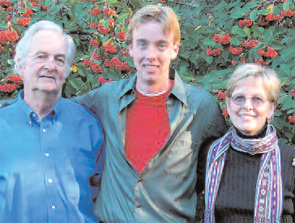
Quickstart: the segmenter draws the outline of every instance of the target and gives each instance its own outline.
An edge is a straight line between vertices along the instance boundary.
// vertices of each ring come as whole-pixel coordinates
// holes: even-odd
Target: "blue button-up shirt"
[[[21,92],[18,98],[17,102],[10,106],[0,109],[0,222],[19,222],[24,223],[67,222],[71,223],[80,222],[98,222],[93,213],[93,203],[91,199],[92,192],[87,179],[96,171],[101,172],[97,170],[95,161],[103,141],[103,136],[99,121],[85,108],[69,100],[59,98],[52,110],[39,122],[37,116],[23,100]]]

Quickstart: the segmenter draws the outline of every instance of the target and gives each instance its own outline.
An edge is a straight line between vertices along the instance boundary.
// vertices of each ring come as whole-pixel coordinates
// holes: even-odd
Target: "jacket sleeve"
[[[12,99],[4,99],[0,100],[0,109],[7,106],[12,104],[16,102],[16,98]]]
[[[97,88],[81,96],[71,98],[71,100],[72,100],[84,106],[92,112],[97,116],[99,115],[99,109],[101,106],[101,104],[100,99],[103,97],[100,92],[101,92],[101,88]]]
[[[105,143],[103,138],[103,143],[99,143],[99,148],[96,148],[98,152],[97,154],[96,163],[96,167],[95,172],[91,175],[89,179],[89,183],[91,187],[91,197],[94,202],[99,192],[101,181],[103,169],[105,161]],[[100,113],[103,108],[103,105],[100,100],[103,98],[100,87],[91,91],[81,96],[76,97],[72,98],[72,100],[84,106],[97,116],[96,117],[100,120]],[[101,126],[101,131],[102,131],[101,135],[105,135],[103,131],[103,126]],[[97,136],[93,136],[94,139]],[[100,123],[102,123],[101,120]]]
[[[221,113],[221,111],[219,107],[216,102],[216,107],[212,113],[211,117],[209,117],[209,123],[208,127],[204,133],[204,139],[201,145],[198,157],[197,178],[196,190],[198,194],[199,193],[203,191],[205,185],[206,171],[206,164],[208,151],[212,143],[225,134],[228,128],[226,124],[225,120]]]
[[[96,169],[94,173],[89,177],[89,183],[91,187],[91,198],[94,203],[95,201],[97,196],[100,188],[101,181],[103,169],[105,161],[105,150],[104,143],[102,143],[99,149],[99,152],[97,156],[96,163]]]

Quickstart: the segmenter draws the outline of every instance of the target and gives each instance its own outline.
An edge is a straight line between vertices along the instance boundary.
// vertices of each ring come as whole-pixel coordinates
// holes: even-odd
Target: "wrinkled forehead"
[[[66,41],[63,35],[62,34],[55,31],[49,30],[41,30],[34,34],[31,39],[30,44],[30,53],[42,52],[49,53],[55,53],[62,54],[66,55],[67,48]]]

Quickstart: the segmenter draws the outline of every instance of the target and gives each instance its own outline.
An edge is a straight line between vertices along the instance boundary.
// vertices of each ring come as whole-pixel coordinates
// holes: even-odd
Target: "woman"
[[[255,64],[244,64],[235,70],[227,85],[227,110],[233,125],[224,136],[215,142],[210,148],[208,153],[206,183],[206,199],[205,222],[224,222],[228,223],[257,222],[286,222],[291,223],[295,222],[294,207],[294,187],[295,171],[292,167],[292,158],[295,157],[295,150],[285,145],[278,142],[275,126],[269,124],[273,117],[278,100],[280,91],[280,82],[277,75],[274,71]]]

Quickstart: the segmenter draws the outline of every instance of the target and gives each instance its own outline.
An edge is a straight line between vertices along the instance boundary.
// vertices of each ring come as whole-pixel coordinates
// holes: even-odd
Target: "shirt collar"
[[[31,108],[31,107],[26,104],[24,100],[24,90],[20,91],[18,95],[17,102],[16,102],[18,106],[20,111],[23,115],[26,121],[28,118],[31,122],[34,118],[36,121],[37,117],[34,117],[34,112]],[[60,97],[57,101],[52,109],[46,114],[45,118],[48,118],[54,120],[59,116],[62,110],[62,106],[63,102],[62,98]]]
[[[169,77],[170,79],[174,79],[174,86],[173,86],[171,94],[173,95],[180,101],[185,105],[187,106],[186,93],[185,87],[183,82],[182,80],[176,71],[172,68],[170,68],[169,75]]]
[[[121,98],[125,95],[130,93],[134,93],[135,94],[136,79],[136,75],[135,75],[129,79],[127,83],[123,88],[121,92],[119,92],[119,98]]]
[[[170,68],[169,73],[169,78],[173,80],[174,80],[174,85],[172,89],[171,94],[173,95],[184,104],[187,105],[186,95],[185,88],[184,84],[177,72],[172,68]],[[134,93],[135,94],[136,78],[137,75],[135,75],[129,79],[127,83],[123,88],[121,92],[119,92],[119,98],[121,98],[126,95],[132,93]]]

